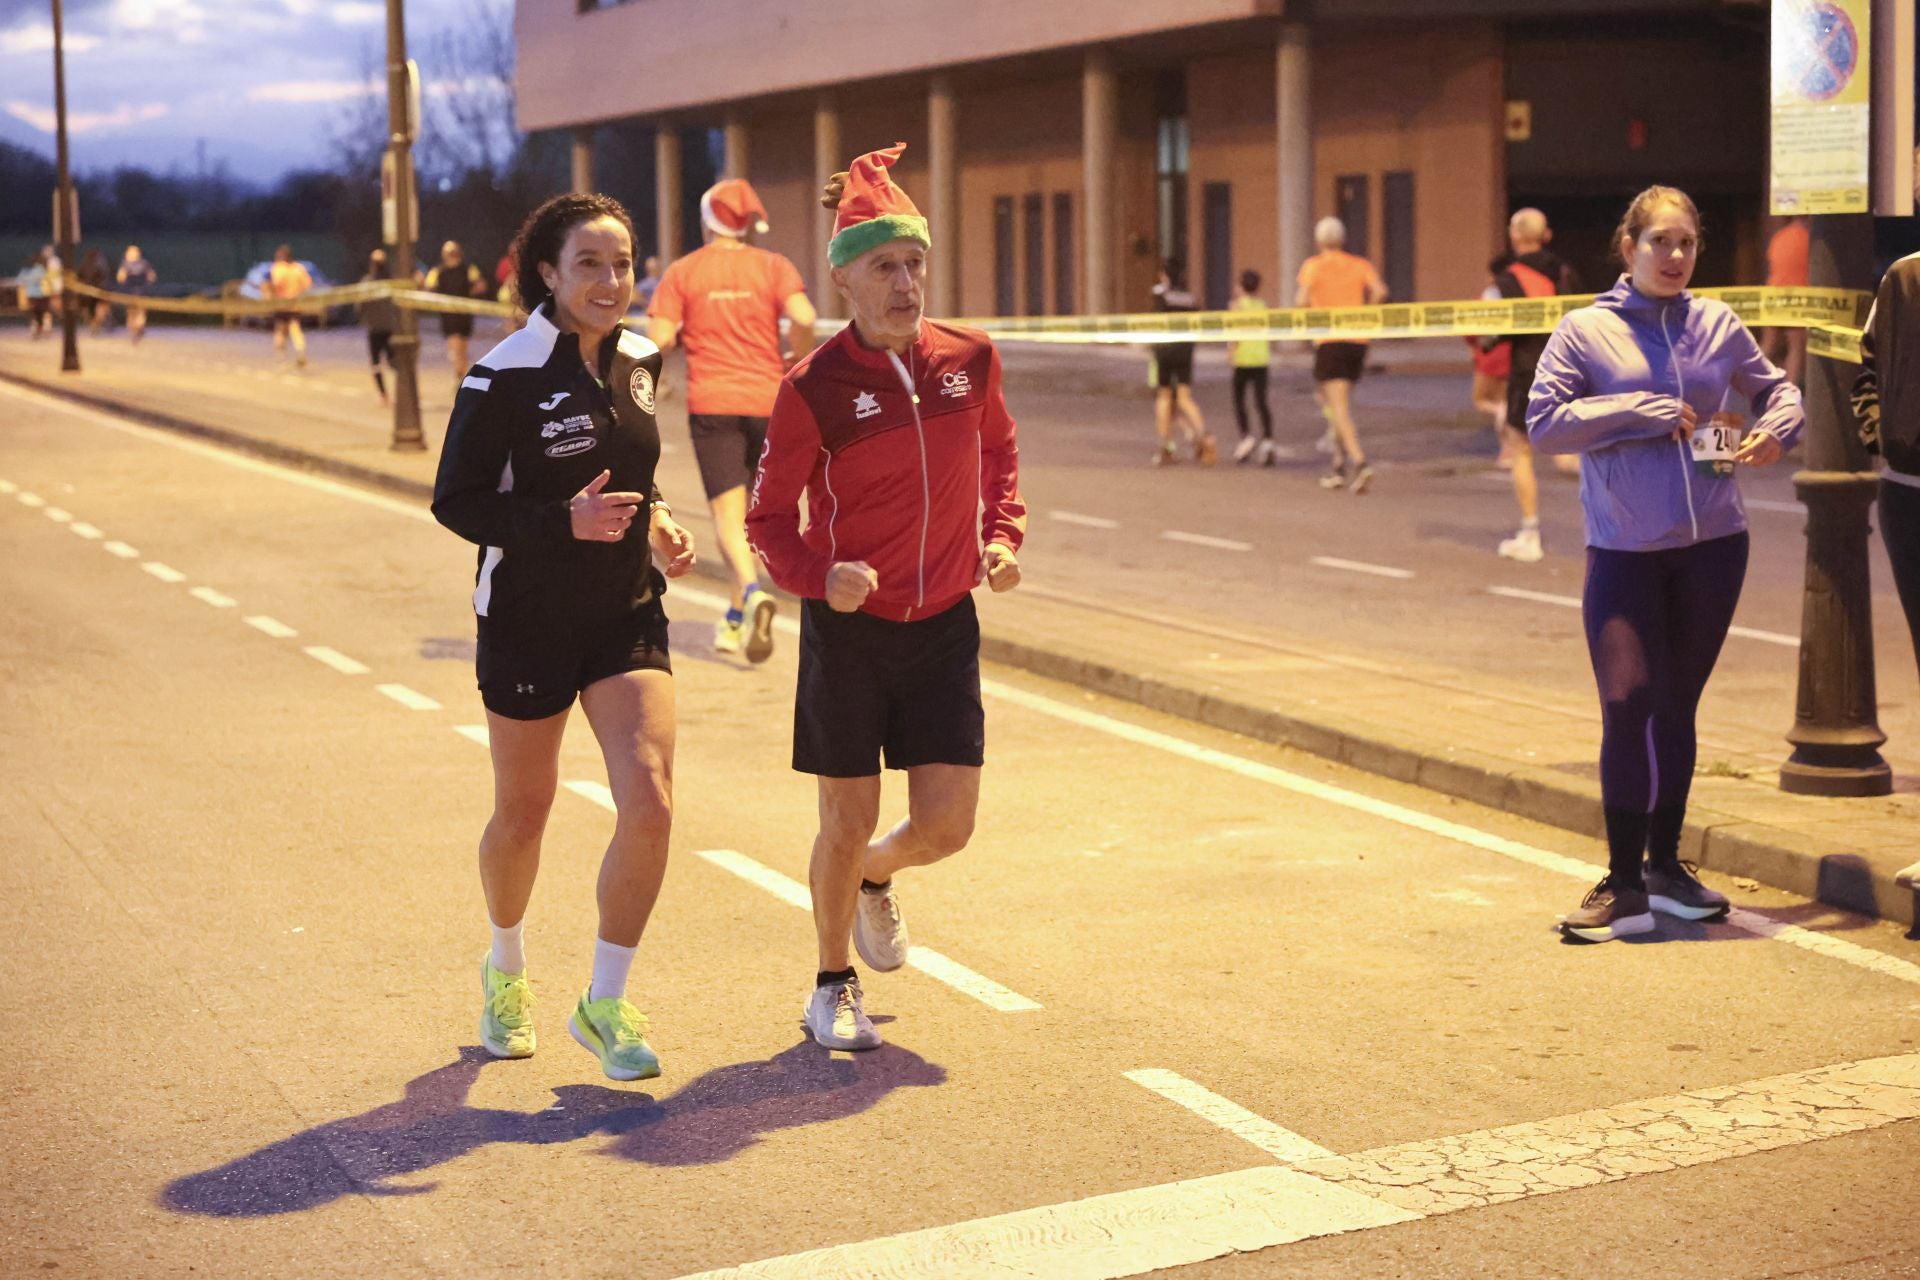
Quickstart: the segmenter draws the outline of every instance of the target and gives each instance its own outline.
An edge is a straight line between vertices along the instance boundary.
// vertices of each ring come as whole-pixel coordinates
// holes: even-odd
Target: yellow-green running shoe
[[[483,1005],[479,1033],[483,1046],[494,1058],[525,1058],[534,1054],[536,1038],[531,1016],[533,997],[525,974],[511,975],[502,973],[492,966],[490,954],[482,960]]]
[[[648,1018],[624,997],[610,997],[590,1002],[590,986],[581,996],[569,1024],[571,1034],[580,1044],[598,1057],[608,1079],[624,1081],[657,1077],[661,1071],[659,1059],[644,1039]]]

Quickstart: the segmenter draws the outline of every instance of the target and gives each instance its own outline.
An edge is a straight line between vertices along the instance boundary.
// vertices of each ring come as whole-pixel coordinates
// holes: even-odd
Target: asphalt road
[[[901,885],[924,965],[867,982],[888,1047],[858,1058],[815,1050],[797,1028],[813,966],[808,917],[790,901],[811,839],[811,785],[787,769],[791,641],[762,669],[715,657],[706,645],[715,602],[700,586],[670,593],[681,714],[674,861],[634,979],[667,1073],[644,1086],[613,1086],[563,1032],[592,950],[592,875],[609,826],[591,735],[572,729],[527,939],[543,1047],[530,1062],[485,1062],[474,1044],[475,973],[487,934],[471,862],[490,786],[471,672],[470,551],[411,506],[0,389],[0,526],[3,536],[0,920],[10,1066],[0,1090],[0,1255],[14,1275],[685,1275],[768,1260],[760,1275],[1176,1275],[1877,1277],[1920,1274],[1910,1221],[1920,1200],[1920,970],[1896,930],[1763,890],[1741,890],[1734,924],[1664,928],[1649,944],[1566,946],[1549,928],[1599,872],[1594,842],[1005,671],[989,671],[990,760],[975,846]]]

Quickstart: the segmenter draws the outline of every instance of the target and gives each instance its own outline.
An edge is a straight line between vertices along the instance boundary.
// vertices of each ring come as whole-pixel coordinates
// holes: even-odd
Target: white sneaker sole
[[[750,619],[750,626],[745,645],[745,656],[750,663],[758,664],[765,661],[771,656],[774,646],[773,630],[776,608],[775,601],[764,593],[757,593]]]
[[[660,1073],[658,1069],[648,1072],[617,1067],[608,1062],[579,1026],[576,1016],[570,1016],[568,1025],[570,1033],[576,1042],[599,1061],[606,1076],[611,1079],[625,1082],[645,1078],[656,1078]]]
[[[1705,907],[1693,906],[1662,895],[1650,895],[1649,902],[1653,910],[1678,918],[1695,921],[1722,918],[1730,912],[1730,903]]]
[[[1592,927],[1573,927],[1562,921],[1559,927],[1563,933],[1590,942],[1602,942],[1652,932],[1657,926],[1651,911],[1637,915],[1622,917],[1614,921],[1610,926]]]
[[[883,1043],[877,1031],[871,1032],[872,1038],[868,1040],[857,1038],[842,1038],[834,1035],[830,1032],[824,1033],[815,1027],[803,1017],[803,1025],[818,1046],[830,1050],[856,1052],[878,1048]]]

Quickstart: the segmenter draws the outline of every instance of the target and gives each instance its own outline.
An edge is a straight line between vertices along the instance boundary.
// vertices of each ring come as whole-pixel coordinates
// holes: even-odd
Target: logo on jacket
[[[569,396],[569,392],[563,391],[553,395],[551,399],[540,403],[538,407],[544,411],[553,411],[565,399]]]
[[[961,370],[941,374],[942,389],[941,394],[946,397],[963,398],[969,395],[972,390],[970,379],[967,371]]]
[[[593,436],[578,436],[559,441],[547,447],[544,451],[547,457],[562,458],[587,451],[596,446],[598,442]]]
[[[590,431],[593,427],[593,420],[590,414],[571,415],[562,421],[550,421],[542,426],[540,435],[544,439],[551,439],[557,436],[570,435],[582,431]]]
[[[644,413],[652,414],[655,410],[655,391],[653,377],[645,367],[636,367],[630,378],[629,388],[632,398]]]
[[[881,408],[876,398],[872,393],[863,391],[856,396],[853,405],[855,419],[864,419],[881,413]]]

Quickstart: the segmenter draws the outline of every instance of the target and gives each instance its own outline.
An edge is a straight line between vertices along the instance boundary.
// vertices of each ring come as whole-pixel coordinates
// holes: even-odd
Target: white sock
[[[624,997],[630,970],[638,947],[622,947],[597,937],[589,1001],[597,1001],[602,999]]]
[[[524,920],[509,927],[492,925],[493,940],[491,954],[491,963],[496,970],[503,974],[518,975],[524,973],[525,965],[522,933],[524,926]]]
[[[1537,531],[1539,527],[1539,519],[1537,517],[1523,519],[1522,530],[1532,530]]]

